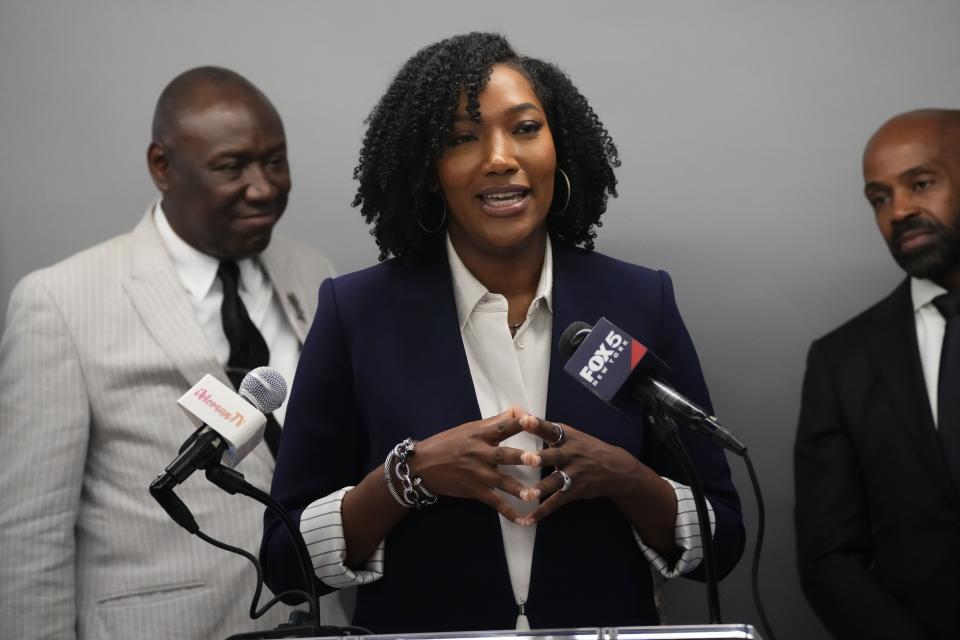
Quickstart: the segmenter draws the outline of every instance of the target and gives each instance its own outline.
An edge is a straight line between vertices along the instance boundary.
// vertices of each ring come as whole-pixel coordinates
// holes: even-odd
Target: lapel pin
[[[287,294],[287,299],[294,311],[296,318],[302,323],[306,323],[306,318],[302,308],[297,297],[292,291]]]

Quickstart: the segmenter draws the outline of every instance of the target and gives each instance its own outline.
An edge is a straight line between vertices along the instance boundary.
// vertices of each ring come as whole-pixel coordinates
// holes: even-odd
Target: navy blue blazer
[[[413,267],[394,260],[322,283],[317,314],[303,349],[286,417],[272,492],[296,520],[310,502],[358,481],[382,462],[391,447],[406,437],[420,439],[481,417],[460,334],[450,271],[444,254],[427,264]],[[497,512],[477,501],[443,498],[435,506],[410,512],[387,536],[383,579],[358,589],[354,623],[381,633],[513,629],[517,611],[510,584]],[[687,483],[680,466],[644,426],[640,411],[630,417],[604,404],[565,372],[555,341],[572,321],[594,322],[603,315],[653,350],[675,370],[670,383],[705,408],[711,406],[696,353],[677,309],[669,275],[554,242],[553,337],[545,418],[566,423],[629,451],[662,475]],[[658,623],[650,569],[633,536],[631,526],[607,498],[573,502],[538,523],[526,613],[533,628],[622,626]],[[684,431],[683,436],[717,517],[715,540],[720,576],[727,575],[742,554],[744,535],[739,500],[722,450],[701,434]],[[303,587],[292,544],[275,518],[267,513],[261,554],[268,586],[275,592]]]

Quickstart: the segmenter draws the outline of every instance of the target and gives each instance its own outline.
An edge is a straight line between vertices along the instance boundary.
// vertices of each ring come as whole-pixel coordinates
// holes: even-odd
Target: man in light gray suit
[[[0,356],[0,638],[221,638],[237,632],[273,627],[287,617],[282,605],[254,623],[247,614],[256,576],[247,560],[216,549],[180,529],[148,495],[149,482],[170,462],[193,429],[175,401],[207,372],[230,384],[226,370],[236,343],[220,321],[229,287],[222,273],[234,270],[233,291],[269,349],[269,363],[291,381],[301,345],[313,315],[319,283],[333,272],[320,253],[270,233],[285,209],[290,181],[282,122],[270,101],[246,79],[226,69],[203,67],[183,73],[167,85],[158,102],[147,160],[151,175],[162,195],[133,230],[24,278],[11,295]],[[177,490],[206,534],[253,552],[259,547],[263,511],[256,502],[225,494],[196,473]],[[274,462],[271,450],[262,443],[238,467],[251,483],[268,491]],[[282,424],[285,406],[275,414]]]

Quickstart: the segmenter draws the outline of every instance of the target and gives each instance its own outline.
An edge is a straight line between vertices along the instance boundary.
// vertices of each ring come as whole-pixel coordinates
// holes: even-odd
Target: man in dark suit
[[[892,255],[909,276],[888,297],[810,346],[795,452],[796,520],[799,571],[805,594],[830,632],[843,638],[957,638],[960,631],[960,338],[960,111],[926,110],[898,115],[883,125],[870,140],[862,157],[866,194]]]

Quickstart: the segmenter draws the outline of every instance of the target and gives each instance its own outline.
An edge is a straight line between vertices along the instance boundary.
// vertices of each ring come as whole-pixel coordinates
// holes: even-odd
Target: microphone
[[[246,482],[242,474],[233,468],[262,441],[268,415],[281,406],[287,395],[286,381],[280,373],[268,367],[258,367],[247,373],[236,392],[208,373],[178,400],[178,405],[198,427],[182,446],[178,455],[150,485],[150,493],[171,518],[190,533],[219,548],[244,556],[256,566],[257,583],[250,609],[250,618],[257,619],[282,598],[293,595],[301,595],[309,605],[311,626],[280,625],[278,629],[256,637],[316,637],[342,634],[340,628],[321,626],[315,585],[312,579],[312,566],[298,527],[287,512],[267,494]],[[205,469],[208,480],[232,494],[239,493],[254,498],[276,512],[294,540],[307,591],[290,591],[279,594],[257,611],[257,607],[263,584],[261,567],[255,557],[246,551],[217,540],[202,532],[190,510],[175,493],[174,488],[198,469]]]
[[[614,397],[626,384],[632,397],[645,405],[651,411],[650,422],[658,436],[676,444],[669,445],[687,473],[697,509],[701,539],[704,545],[704,566],[707,583],[708,606],[711,623],[720,623],[721,619],[712,538],[709,527],[706,504],[695,467],[676,435],[676,427],[662,427],[667,421],[657,419],[657,415],[672,418],[669,423],[682,422],[692,427],[705,429],[720,446],[743,458],[757,499],[758,529],[751,572],[751,583],[754,601],[763,626],[770,638],[774,636],[761,600],[758,583],[759,561],[764,533],[765,510],[758,480],[746,446],[720,424],[717,419],[662,381],[656,374],[661,371],[669,372],[670,368],[651,351],[604,318],[600,318],[595,327],[580,321],[570,324],[559,339],[559,352],[567,361],[564,370],[583,384],[605,402],[612,403]]]
[[[580,321],[570,324],[560,337],[559,350],[568,362],[563,369],[605,402],[611,403],[615,395],[627,384],[631,396],[648,407],[651,411],[664,413],[694,428],[704,429],[720,446],[741,457],[748,449],[714,417],[660,379],[657,372],[670,371],[670,367],[645,346],[611,323],[605,318],[600,318],[595,327]]]
[[[151,485],[151,492],[169,490],[181,483],[196,470],[207,468],[222,461],[233,468],[262,441],[267,415],[277,409],[285,400],[287,393],[286,382],[280,373],[268,367],[259,367],[245,374],[238,393],[208,373],[178,400],[178,405],[198,428],[182,446],[178,455],[165,469]]]

